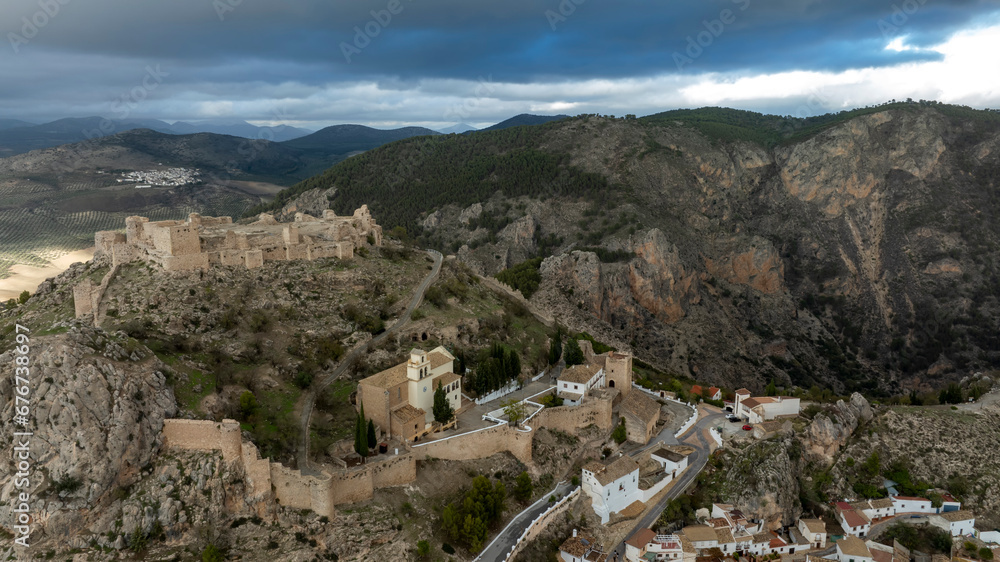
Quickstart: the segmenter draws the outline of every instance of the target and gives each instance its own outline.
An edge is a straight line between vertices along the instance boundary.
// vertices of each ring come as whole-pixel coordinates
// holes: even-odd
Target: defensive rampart
[[[239,423],[233,420],[216,421],[169,419],[164,421],[163,435],[166,447],[180,450],[221,451],[226,462],[241,462],[254,495],[261,499],[272,499],[283,506],[299,509],[309,509],[321,515],[334,517],[336,505],[372,499],[375,489],[404,485],[416,480],[416,456],[408,451],[371,461],[359,467],[331,472],[323,471],[320,476],[311,476],[260,457],[257,448],[251,443],[242,441]],[[530,440],[528,450],[530,456]]]
[[[590,425],[594,425],[603,430],[609,430],[613,428],[612,409],[612,396],[605,397],[588,397],[578,406],[564,406],[552,408],[545,408],[534,417],[531,424],[533,428],[546,428],[575,434],[581,429]]]
[[[529,463],[532,459],[532,442],[533,432],[518,430],[506,425],[497,425],[492,427],[414,446],[413,451],[419,461],[430,457],[451,460],[469,460],[485,458],[501,452],[509,452],[522,462]]]

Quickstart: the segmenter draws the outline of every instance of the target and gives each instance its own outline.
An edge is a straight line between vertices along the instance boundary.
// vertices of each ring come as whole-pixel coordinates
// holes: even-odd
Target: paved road
[[[674,483],[671,488],[655,505],[645,516],[641,518],[625,537],[626,539],[642,528],[651,528],[669,501],[678,497],[690,486],[707,463],[710,452],[710,444],[706,435],[709,428],[717,426],[724,418],[722,414],[705,409],[706,416],[699,419],[687,433],[685,440],[681,443],[695,448],[695,452],[689,456],[689,466]],[[619,553],[619,560],[624,560],[624,542],[617,544],[609,558],[613,560],[613,553]]]
[[[496,562],[503,561],[521,535],[530,523],[549,508],[548,498],[554,494],[558,500],[573,489],[572,483],[562,482],[556,488],[554,493],[548,493],[515,517],[508,525],[484,550],[475,560],[475,562]]]
[[[380,343],[408,323],[413,312],[421,303],[425,293],[439,274],[443,260],[442,254],[433,250],[428,250],[428,254],[435,260],[431,271],[416,290],[407,308],[390,328],[363,344],[350,351],[332,372],[315,384],[308,392],[303,395],[304,402],[300,418],[301,441],[298,450],[297,458],[299,470],[304,474],[319,475],[319,471],[309,459],[309,430],[316,394],[324,389],[343,374],[354,362],[371,347]]]

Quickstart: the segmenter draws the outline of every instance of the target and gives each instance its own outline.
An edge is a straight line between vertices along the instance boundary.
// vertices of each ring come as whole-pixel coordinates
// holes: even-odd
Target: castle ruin
[[[382,246],[382,228],[375,221],[366,204],[349,216],[338,216],[331,210],[324,211],[322,219],[298,212],[293,223],[278,223],[271,214],[261,214],[256,222],[244,225],[234,224],[231,217],[205,217],[193,212],[186,221],[175,220],[150,222],[147,217],[135,216],[126,218],[126,232],[102,231],[95,234],[95,260],[110,259],[112,268],[98,288],[87,278],[74,288],[76,318],[93,317],[96,326],[100,324],[102,299],[108,285],[121,265],[136,261],[155,263],[166,271],[206,270],[216,265],[258,268],[268,261],[312,260],[327,258],[352,259],[356,248],[369,245]]]
[[[260,267],[267,261],[313,260],[330,257],[349,259],[353,257],[354,249],[367,244],[382,245],[382,229],[375,221],[367,207],[363,205],[352,216],[340,217],[331,210],[324,211],[322,219],[298,212],[293,223],[278,223],[270,214],[261,214],[258,221],[247,225],[234,224],[231,217],[204,217],[192,212],[186,221],[163,221],[151,222],[145,217],[135,216],[126,218],[126,232],[102,231],[95,235],[95,258],[109,256],[114,265],[140,260],[156,263],[167,271],[205,270],[214,265]]]

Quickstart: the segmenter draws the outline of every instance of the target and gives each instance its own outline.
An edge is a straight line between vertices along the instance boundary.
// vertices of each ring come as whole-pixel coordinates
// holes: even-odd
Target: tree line
[[[521,374],[521,360],[517,351],[505,345],[495,342],[489,350],[488,356],[479,361],[474,370],[466,374],[464,384],[466,388],[474,391],[479,395],[487,394],[501,388],[510,381],[515,379]]]

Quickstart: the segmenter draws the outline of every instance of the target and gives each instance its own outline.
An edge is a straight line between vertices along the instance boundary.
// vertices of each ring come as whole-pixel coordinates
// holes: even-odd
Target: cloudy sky
[[[780,114],[811,115],[911,97],[982,107],[1000,107],[1000,2],[993,0],[349,0],[3,0],[0,21],[6,40],[0,50],[0,116],[40,122],[63,117],[157,118],[169,121],[237,117],[259,124],[285,123],[313,128],[344,122],[389,127],[412,124],[441,128],[461,121],[482,127],[519,113],[648,114],[679,107],[726,106]]]

